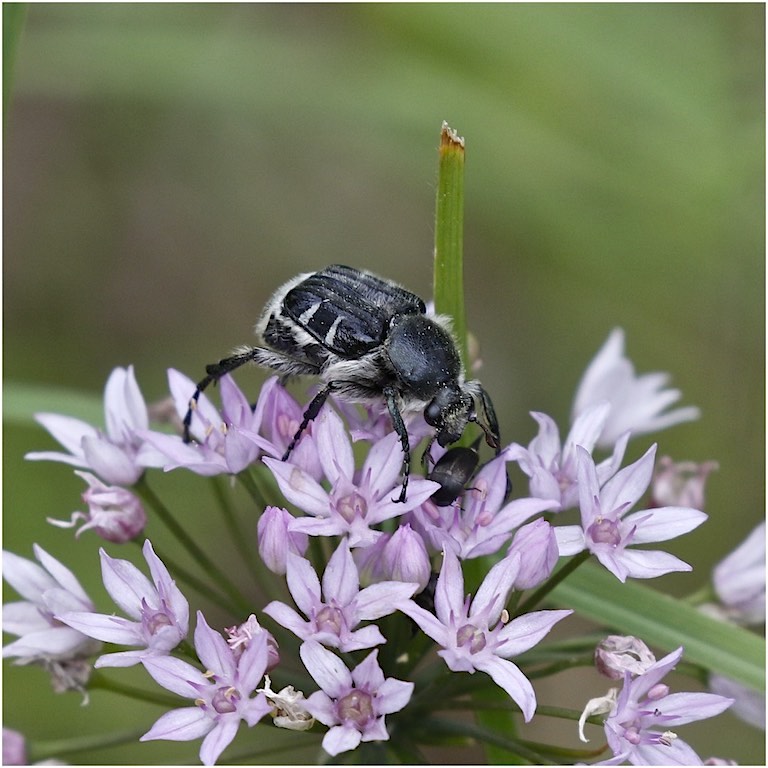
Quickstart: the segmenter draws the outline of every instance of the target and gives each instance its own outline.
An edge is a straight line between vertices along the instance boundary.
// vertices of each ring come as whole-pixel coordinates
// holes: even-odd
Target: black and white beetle
[[[198,383],[183,422],[185,443],[190,441],[190,424],[199,396],[213,382],[250,361],[285,375],[317,375],[325,385],[306,408],[302,421],[283,457],[285,462],[308,425],[317,416],[330,393],[354,403],[384,399],[403,450],[403,485],[398,501],[405,501],[411,461],[408,436],[401,413],[421,409],[426,422],[437,430],[433,438],[443,447],[459,440],[468,422],[478,423],[489,446],[500,452],[499,425],[490,399],[478,380],[466,381],[448,318],[441,316],[427,316],[424,301],[396,284],[365,271],[334,264],[314,273],[301,274],[283,285],[273,294],[254,329],[263,346],[238,348],[233,355],[206,367],[207,376]]]

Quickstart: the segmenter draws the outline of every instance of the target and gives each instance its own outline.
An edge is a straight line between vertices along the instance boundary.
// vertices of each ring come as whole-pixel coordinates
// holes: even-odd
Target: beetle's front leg
[[[403,453],[403,482],[401,492],[398,498],[392,500],[400,503],[405,502],[410,470],[411,461],[409,439],[408,434],[397,401],[397,390],[391,387],[385,387],[383,391],[394,429],[400,440]]]

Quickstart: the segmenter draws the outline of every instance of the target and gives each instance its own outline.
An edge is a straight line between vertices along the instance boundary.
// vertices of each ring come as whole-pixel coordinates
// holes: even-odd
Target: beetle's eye
[[[433,426],[438,426],[442,420],[442,413],[440,405],[433,400],[426,408],[424,412],[424,418],[428,425]]]

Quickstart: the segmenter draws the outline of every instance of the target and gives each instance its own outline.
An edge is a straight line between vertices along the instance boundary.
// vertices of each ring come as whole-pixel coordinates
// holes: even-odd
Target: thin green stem
[[[256,545],[256,524],[253,525],[253,530],[248,533],[243,531],[232,503],[231,498],[224,487],[223,479],[219,476],[214,476],[210,478],[213,491],[222,513],[223,519],[231,540],[247,567],[253,579],[258,583],[259,577],[254,554],[257,550]]]
[[[442,734],[453,737],[464,736],[478,741],[484,744],[493,744],[536,765],[549,764],[554,764],[554,761],[545,760],[540,753],[532,749],[522,741],[508,738],[492,730],[465,721],[447,720],[439,718],[426,718],[419,726],[432,734]]]
[[[441,130],[436,205],[433,294],[436,312],[452,317],[454,332],[464,367],[468,364],[463,282],[463,219],[464,197],[464,140],[444,122]]]
[[[140,729],[89,735],[83,735],[67,738],[40,741],[35,740],[28,743],[29,753],[27,757],[30,765],[38,764],[48,760],[56,760],[58,764],[64,764],[59,761],[72,755],[86,751],[116,747],[135,742],[148,730],[144,727]],[[71,764],[77,764],[77,760],[71,760]]]
[[[174,708],[179,706],[179,701],[178,697],[153,692],[120,683],[106,676],[102,673],[98,671],[94,671],[89,681],[88,686],[90,690],[98,689],[114,693],[151,704],[166,708]]]
[[[169,510],[149,486],[144,475],[134,487],[145,502],[155,511],[158,516],[190,554],[201,569],[205,571],[230,598],[238,608],[238,612],[248,614],[251,609],[251,604],[239,591],[236,587],[187,532],[185,528],[178,522]]]
[[[276,500],[272,489],[265,480],[261,471],[265,467],[261,466],[252,471],[246,469],[238,474],[237,478],[249,494],[258,507],[264,508],[267,506],[276,504]]]
[[[590,552],[586,550],[571,558],[566,564],[550,577],[550,579],[518,606],[515,615],[519,616],[529,612],[536,606],[559,584],[571,573],[590,557]]]

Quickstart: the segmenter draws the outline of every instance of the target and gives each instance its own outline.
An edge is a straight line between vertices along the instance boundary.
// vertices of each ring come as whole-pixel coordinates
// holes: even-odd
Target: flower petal
[[[214,727],[208,734],[202,742],[199,755],[201,762],[205,765],[214,765],[221,754],[228,745],[232,742],[235,737],[239,727],[239,717],[233,714],[228,716],[223,716],[219,718]]]
[[[352,685],[352,679],[351,674],[345,664],[339,658],[315,641],[309,640],[300,645],[300,656],[307,670],[323,691],[333,698],[337,698],[348,690]]]
[[[213,727],[213,721],[198,707],[186,707],[172,710],[161,716],[147,733],[140,737],[139,741],[146,741],[159,739],[177,741],[189,741],[199,738],[207,733]]]
[[[478,659],[475,665],[477,669],[486,672],[519,706],[527,723],[532,719],[536,706],[536,698],[532,685],[516,665],[509,661],[493,655],[485,655]]]

